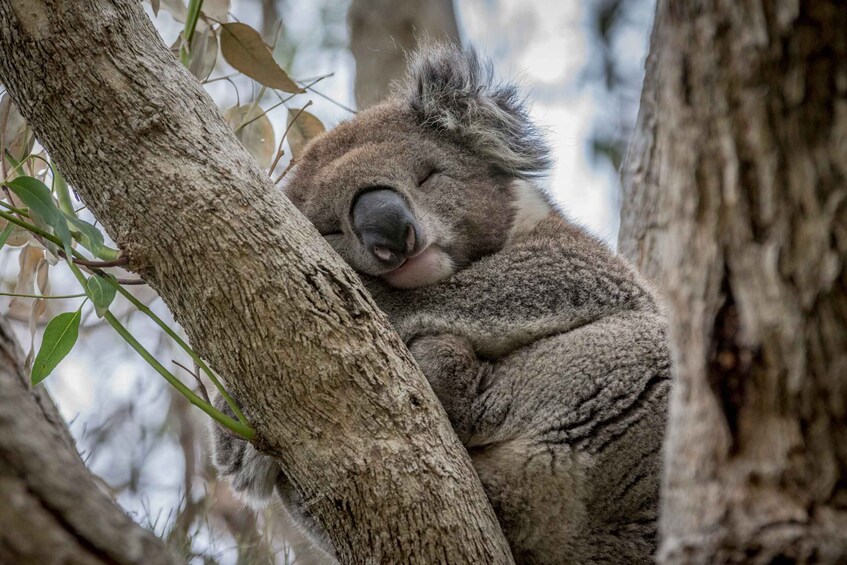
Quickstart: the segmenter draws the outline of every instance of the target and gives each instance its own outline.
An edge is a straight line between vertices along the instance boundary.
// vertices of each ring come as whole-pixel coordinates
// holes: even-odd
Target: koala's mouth
[[[452,260],[444,250],[436,245],[429,245],[417,254],[408,258],[398,267],[381,275],[384,280],[391,286],[402,289],[415,288],[434,284],[452,275],[455,269]]]

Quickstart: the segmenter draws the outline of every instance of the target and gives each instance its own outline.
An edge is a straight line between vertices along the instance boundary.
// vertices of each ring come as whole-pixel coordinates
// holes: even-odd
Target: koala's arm
[[[378,304],[390,317],[392,324],[407,344],[420,336],[447,334],[462,336],[469,340],[478,354],[486,358],[498,358],[545,337],[561,334],[615,313],[634,310],[659,311],[654,296],[626,263],[598,243],[585,236],[562,234],[564,228],[555,225],[540,227],[554,233],[534,234],[459,271],[449,279],[435,285],[408,290],[368,285]]]
[[[463,443],[466,443],[474,431],[476,420],[476,400],[484,387],[492,366],[478,358],[469,340],[462,336],[443,334],[422,336],[409,343],[409,349],[445,410],[457,435]]]
[[[669,358],[664,343],[664,324],[660,316],[641,312],[615,315],[572,331],[548,337],[494,361],[477,358],[468,339],[457,335],[423,336],[412,341],[409,347],[443,405],[459,438],[468,450],[492,504],[509,537],[517,562],[611,562],[648,563],[654,546],[665,407],[669,386]]]

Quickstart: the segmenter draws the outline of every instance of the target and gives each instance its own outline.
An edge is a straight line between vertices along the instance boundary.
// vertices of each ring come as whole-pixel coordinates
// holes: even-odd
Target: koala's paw
[[[261,507],[267,505],[281,472],[274,459],[259,452],[252,444],[229,433],[216,424],[212,422],[212,460],[219,474],[230,481],[234,491],[253,507]],[[232,415],[225,403],[219,398],[213,403],[221,410]]]
[[[455,431],[462,441],[466,441],[473,432],[475,418],[473,409],[474,403],[480,392],[480,385],[484,381],[488,365],[477,358],[470,342],[466,338],[448,334],[416,338],[409,346],[409,349],[448,415]]]
[[[470,342],[467,338],[449,334],[418,337],[409,345],[409,349],[425,376],[429,379],[431,384],[435,386],[436,382],[448,378],[452,381],[455,375],[472,370],[477,364],[478,360]]]

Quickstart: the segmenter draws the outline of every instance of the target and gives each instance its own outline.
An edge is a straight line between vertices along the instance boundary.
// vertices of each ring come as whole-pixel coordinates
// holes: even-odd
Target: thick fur
[[[494,82],[489,68],[475,54],[451,48],[430,49],[416,59],[404,91],[317,139],[297,167],[285,192],[336,249],[356,269],[415,357],[469,452],[518,563],[649,563],[655,547],[661,453],[669,379],[669,362],[662,313],[651,291],[622,259],[566,219],[531,178],[542,174],[549,163],[547,150],[512,87]],[[358,193],[371,187],[388,187],[404,196],[420,227],[421,235],[449,268],[434,281],[423,276],[415,288],[392,287],[391,273],[381,272],[362,247],[350,223],[351,205]],[[219,468],[247,497],[266,498],[274,486],[320,545],[331,551],[281,474],[251,447],[217,432],[215,457]]]

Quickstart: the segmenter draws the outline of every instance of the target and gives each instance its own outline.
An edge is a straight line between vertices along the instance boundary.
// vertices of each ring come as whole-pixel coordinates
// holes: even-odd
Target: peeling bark
[[[200,353],[223,375],[257,432],[256,447],[277,458],[346,563],[509,563],[511,554],[468,457],[424,377],[356,277],[257,166],[229,130],[209,97],[162,43],[137,1],[1,0],[0,5],[0,76],[41,142],[115,241],[129,254],[132,266],[159,292]]]
[[[661,286],[667,299],[675,375],[666,458],[659,561],[663,563],[844,563],[847,557],[847,181],[847,6],[836,0],[663,1],[659,3],[639,121],[639,136],[631,148],[624,174],[626,193],[620,248]]]

